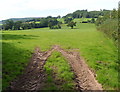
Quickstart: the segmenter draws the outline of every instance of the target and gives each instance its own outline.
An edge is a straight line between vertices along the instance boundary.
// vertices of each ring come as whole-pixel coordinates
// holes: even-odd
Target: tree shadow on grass
[[[16,48],[13,44],[9,43],[7,43],[3,42],[2,45],[2,87],[4,91],[9,85],[10,81],[11,81],[19,75],[22,74],[22,73],[24,69],[27,65],[29,61],[30,55],[31,57],[31,52],[29,50],[25,50],[18,48]]]
[[[36,39],[34,38],[39,36],[29,35],[19,35],[7,34],[2,34],[2,40],[12,40],[25,39]]]

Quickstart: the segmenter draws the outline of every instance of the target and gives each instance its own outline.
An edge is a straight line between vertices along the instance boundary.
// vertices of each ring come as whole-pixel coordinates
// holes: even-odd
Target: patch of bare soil
[[[90,90],[103,90],[101,84],[99,84],[95,78],[94,74],[87,65],[84,60],[80,57],[79,53],[74,50],[75,51],[67,51],[61,48],[59,47],[61,46],[56,45],[54,46],[53,46],[51,50],[44,52],[40,51],[40,49],[38,48],[36,48],[33,55],[32,56],[31,61],[26,68],[26,69],[23,74],[16,79],[12,82],[11,83],[10,90],[36,90],[36,91],[40,90],[45,87],[46,83],[45,85],[45,80],[47,75],[45,74],[45,70],[43,68],[47,59],[51,54],[54,50],[58,50],[57,51],[62,53],[62,54],[67,60],[71,67],[73,72],[75,73],[76,77],[75,82],[76,80],[77,87],[76,89],[80,91],[83,90],[81,91]]]
[[[88,66],[85,62],[80,56],[78,52],[73,51],[69,52],[70,51],[66,51],[63,49],[59,47],[61,46],[55,45],[54,48],[56,50],[62,53],[62,54],[68,61],[77,77],[77,81],[79,85],[81,88],[81,90],[103,90],[102,87],[102,85],[98,83],[97,79],[96,81],[94,74],[95,75]]]
[[[46,78],[45,70],[43,68],[46,61],[49,56],[50,56],[54,49],[48,50],[50,51],[42,52],[41,52],[39,48],[36,48],[33,55],[32,56],[31,61],[28,65],[25,71],[24,70],[24,74],[22,74],[19,78],[12,82],[11,83],[10,90],[39,90],[44,86],[45,76]]]

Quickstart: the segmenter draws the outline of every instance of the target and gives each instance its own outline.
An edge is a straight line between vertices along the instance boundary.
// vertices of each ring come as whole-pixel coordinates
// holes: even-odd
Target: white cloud
[[[37,1],[33,0],[30,0],[27,4],[28,9],[29,8],[41,10],[51,9],[55,9],[66,8],[70,8],[74,6],[76,6],[75,3],[77,4],[76,1],[79,2],[79,0],[71,0],[73,1],[69,0],[35,0]]]
[[[106,9],[110,9],[117,8],[118,6],[118,1],[120,0],[0,0],[1,3],[0,8],[0,20],[7,18],[14,17],[20,17],[29,16],[33,15],[34,11],[36,11],[44,13],[46,10],[48,13],[48,10],[53,10],[58,9],[62,11],[63,10],[68,10],[68,14],[71,11],[79,10],[84,9],[93,10]],[[27,11],[28,13],[28,14],[26,13]],[[31,10],[31,14],[30,12]],[[47,14],[46,12],[45,14]]]
[[[99,8],[100,8],[100,5],[102,9],[102,6],[107,7],[115,3],[116,3],[116,6],[119,0],[29,0],[27,4],[26,2],[26,7],[30,9],[42,10],[51,9],[62,9],[60,8],[64,9],[62,8],[66,9],[64,8],[68,9],[81,8],[86,8],[84,7],[89,8],[93,7],[94,9]],[[112,6],[111,6],[111,7],[115,8]]]

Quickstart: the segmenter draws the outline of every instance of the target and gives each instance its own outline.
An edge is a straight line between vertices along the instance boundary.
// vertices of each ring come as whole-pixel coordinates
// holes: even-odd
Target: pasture
[[[26,30],[14,31],[3,31],[2,34],[2,55],[3,61],[2,59],[3,65],[3,88],[5,88],[9,86],[9,82],[18,76],[18,75],[22,74],[22,72],[28,63],[35,47],[39,47],[43,51],[48,50],[54,45],[60,45],[62,48],[67,49],[79,49],[80,55],[84,58],[86,62],[93,70],[97,75],[96,79],[101,83],[104,89],[108,89],[110,90],[114,89],[118,89],[118,76],[117,61],[118,63],[117,56],[117,49],[115,46],[113,41],[105,36],[104,34],[96,30],[96,28],[94,24],[88,23],[77,23],[77,26],[72,29],[68,28],[65,24],[62,24],[62,29],[56,29],[42,28]],[[56,54],[52,55],[54,61],[54,55]],[[77,21],[79,20],[74,20]]]

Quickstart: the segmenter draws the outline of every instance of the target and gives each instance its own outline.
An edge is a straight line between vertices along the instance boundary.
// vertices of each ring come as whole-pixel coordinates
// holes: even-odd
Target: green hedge
[[[106,20],[102,23],[102,24],[97,27],[98,29],[99,30],[103,32],[110,38],[112,38],[116,43],[118,40],[118,20],[116,19],[108,19]]]

